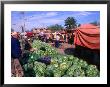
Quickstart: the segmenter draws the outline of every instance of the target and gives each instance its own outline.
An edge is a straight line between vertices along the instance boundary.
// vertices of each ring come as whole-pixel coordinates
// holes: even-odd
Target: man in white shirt
[[[57,34],[56,36],[55,47],[58,48],[60,44],[59,42],[60,38],[61,37]]]
[[[61,40],[60,39],[59,35],[57,35],[56,38],[57,41]]]

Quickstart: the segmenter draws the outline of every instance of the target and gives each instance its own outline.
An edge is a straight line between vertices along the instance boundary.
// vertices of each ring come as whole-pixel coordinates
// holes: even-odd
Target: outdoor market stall
[[[100,49],[100,31],[99,27],[95,26],[91,24],[86,24],[82,25],[75,30],[75,34],[74,43],[75,45],[79,45],[87,48],[94,49]]]
[[[82,25],[76,29],[75,30],[74,35],[75,35],[74,39],[75,51],[78,57],[79,56],[85,58],[91,59],[89,60],[94,62],[93,63],[100,65],[100,30],[99,26],[95,26],[91,24],[84,24]]]

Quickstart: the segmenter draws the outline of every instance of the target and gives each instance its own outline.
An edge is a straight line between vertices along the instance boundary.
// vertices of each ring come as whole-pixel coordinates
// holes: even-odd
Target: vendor
[[[32,48],[32,43],[31,45],[30,39],[25,36],[25,45],[24,50],[33,51],[36,49]]]
[[[21,57],[22,53],[20,43],[19,41],[17,32],[13,32],[11,35],[11,58],[12,62],[11,60],[12,64],[11,62],[12,66],[11,64],[12,68],[11,71],[12,69],[12,77],[13,75],[17,77],[22,77],[23,75],[23,71],[21,65],[19,61]]]
[[[17,32],[13,32],[12,34],[11,41],[11,57],[15,59],[19,59],[20,58],[22,53],[20,43],[18,37]]]

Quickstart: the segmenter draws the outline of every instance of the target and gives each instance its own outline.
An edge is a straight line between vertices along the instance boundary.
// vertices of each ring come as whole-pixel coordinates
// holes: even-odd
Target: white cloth
[[[19,35],[23,35],[22,36],[26,35],[26,32],[24,32]]]
[[[54,36],[55,39],[57,35],[57,34],[55,31]]]
[[[57,34],[56,39],[56,40],[60,40],[60,38]]]

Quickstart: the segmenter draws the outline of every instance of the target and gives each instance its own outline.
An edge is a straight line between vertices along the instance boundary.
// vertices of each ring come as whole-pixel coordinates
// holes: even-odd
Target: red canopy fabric
[[[100,31],[99,27],[89,24],[85,24],[87,25],[83,25],[76,29],[74,33],[75,37],[74,38],[74,44],[77,45],[92,49],[100,49]]]

